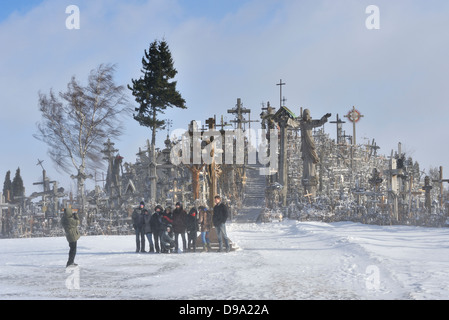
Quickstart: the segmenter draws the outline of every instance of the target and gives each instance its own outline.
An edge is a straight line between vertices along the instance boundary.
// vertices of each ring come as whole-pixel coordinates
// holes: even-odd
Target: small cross
[[[166,120],[167,132],[167,136],[170,136],[170,130],[172,126],[173,122],[171,119],[166,119],[165,122]]]
[[[314,195],[310,193],[306,194],[305,193],[304,197],[308,198],[309,203],[311,203],[311,197]]]
[[[44,161],[45,160],[39,160],[38,158],[38,163],[35,165],[40,165],[41,166],[43,170],[45,170],[42,164]]]
[[[215,129],[215,118],[210,118],[205,121],[205,122],[208,126],[210,130]]]

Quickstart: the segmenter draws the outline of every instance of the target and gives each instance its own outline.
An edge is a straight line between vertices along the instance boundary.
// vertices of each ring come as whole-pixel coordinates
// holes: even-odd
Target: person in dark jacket
[[[228,210],[225,204],[221,203],[221,198],[218,194],[214,198],[215,205],[213,210],[213,223],[216,229],[219,243],[219,247],[218,252],[222,251],[223,238],[226,246],[226,252],[230,251],[229,239],[226,232],[226,221],[228,217]]]
[[[143,212],[145,209],[145,203],[141,200],[139,207],[134,210],[132,216],[133,228],[134,226],[136,237],[136,252],[145,252],[145,234],[143,231]]]
[[[166,207],[161,216],[161,232],[163,232],[165,231],[167,226],[173,227],[173,218],[170,205],[169,207]]]
[[[196,208],[192,208],[189,212],[188,216],[186,218],[187,243],[188,241],[187,251],[190,251],[192,246],[193,253],[194,252],[196,252],[196,243],[198,228],[198,216]]]
[[[154,246],[157,253],[161,252],[160,251],[160,247],[159,242],[160,244],[161,228],[162,224],[161,219],[163,208],[159,205],[155,206],[155,211],[152,215],[150,221],[151,228],[153,233]]]
[[[178,253],[178,236],[181,235],[181,237],[183,245],[183,252],[187,251],[186,250],[186,236],[185,238],[186,227],[185,222],[187,214],[185,210],[183,208],[181,203],[177,201],[175,210],[173,212],[173,229],[175,237],[175,253]]]
[[[149,245],[149,252],[152,253],[154,252],[154,246],[152,236],[151,220],[151,216],[146,208],[143,212],[143,232],[145,235],[148,241]]]
[[[77,247],[77,242],[80,237],[80,233],[78,229],[79,221],[78,215],[73,212],[71,208],[65,208],[63,216],[61,219],[61,223],[63,227],[65,232],[66,238],[69,244],[69,257],[67,262],[66,267],[73,266],[77,266],[74,261],[76,255]]]

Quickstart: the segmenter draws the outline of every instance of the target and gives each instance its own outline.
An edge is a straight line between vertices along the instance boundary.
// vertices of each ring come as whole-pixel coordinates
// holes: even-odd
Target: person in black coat
[[[143,231],[143,212],[145,209],[145,204],[142,200],[140,203],[139,207],[134,210],[132,214],[132,221],[136,236],[136,252],[145,252],[145,235]]]
[[[188,245],[187,250],[190,251],[191,249],[191,244],[192,246],[193,252],[196,252],[196,243],[198,228],[198,223],[197,216],[198,216],[196,208],[192,208],[189,212],[188,216],[186,218],[186,223],[187,237]]]
[[[167,206],[161,215],[161,232],[167,231],[166,230],[167,226],[170,226],[172,229],[173,223],[173,217],[170,206]]]
[[[149,243],[150,248],[149,252],[154,252],[154,246],[152,236],[151,217],[151,216],[146,208],[143,213],[142,222],[143,220],[143,225],[142,230],[143,228],[143,233],[145,234],[147,239]]]
[[[225,204],[221,203],[221,197],[217,195],[214,198],[215,205],[213,211],[213,223],[216,229],[219,243],[219,247],[218,252],[222,252],[223,238],[226,246],[226,252],[230,251],[229,239],[226,232],[226,221],[228,217],[228,210]]]
[[[154,245],[156,252],[159,253],[160,251],[159,241],[160,239],[162,222],[161,221],[161,217],[163,208],[159,205],[155,206],[155,211],[151,217],[150,222],[151,227],[153,235]]]
[[[183,245],[183,252],[187,251],[186,250],[186,236],[185,238],[186,227],[185,222],[187,214],[182,205],[180,202],[176,202],[176,208],[173,212],[173,229],[175,237],[175,253],[178,253],[178,236],[181,235],[181,237]]]

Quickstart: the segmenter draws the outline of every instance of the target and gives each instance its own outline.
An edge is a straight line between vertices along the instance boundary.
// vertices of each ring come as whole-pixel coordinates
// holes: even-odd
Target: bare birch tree
[[[85,180],[89,177],[87,170],[102,167],[102,151],[103,143],[109,138],[116,138],[123,133],[122,117],[130,112],[124,86],[116,86],[113,77],[116,66],[100,64],[96,69],[91,70],[86,87],[82,86],[73,75],[67,86],[67,90],[56,95],[52,89],[48,95],[39,92],[39,106],[42,117],[41,122],[37,124],[38,132],[33,137],[48,144],[48,154],[57,167],[67,173],[72,173],[74,168],[77,175],[71,177],[77,179],[78,197],[84,209],[84,188]]]

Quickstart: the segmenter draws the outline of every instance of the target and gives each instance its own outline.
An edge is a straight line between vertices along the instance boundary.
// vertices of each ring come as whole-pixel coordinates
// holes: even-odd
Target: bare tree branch
[[[125,94],[125,87],[115,85],[114,80],[115,65],[102,64],[90,72],[86,86],[81,85],[73,76],[64,92],[59,92],[58,97],[51,89],[48,95],[39,93],[39,107],[42,117],[41,122],[37,124],[38,133],[33,136],[39,140],[45,142],[48,146],[48,154],[60,170],[69,173],[85,168],[93,169],[101,167],[101,150],[104,142],[109,138],[118,138],[123,132],[122,117],[132,113]]]

